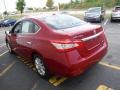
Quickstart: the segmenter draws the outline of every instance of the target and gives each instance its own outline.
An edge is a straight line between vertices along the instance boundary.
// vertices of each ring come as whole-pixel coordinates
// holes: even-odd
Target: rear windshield
[[[120,10],[120,7],[116,7],[115,10]]]
[[[72,28],[73,27],[80,26],[86,23],[86,22],[83,21],[79,19],[69,15],[67,15],[61,14],[63,15],[59,14],[57,15],[52,15],[42,18],[43,21],[50,27],[57,30],[62,29]]]

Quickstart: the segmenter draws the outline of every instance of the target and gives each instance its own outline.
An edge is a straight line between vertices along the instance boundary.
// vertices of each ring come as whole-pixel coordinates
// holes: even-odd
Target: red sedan
[[[45,78],[52,74],[56,74],[62,76],[68,76],[68,77],[80,75],[82,73],[87,69],[93,64],[96,63],[102,59],[105,55],[107,51],[108,45],[105,35],[104,30],[101,25],[92,25],[72,16],[68,15],[60,14],[54,14],[52,15],[48,15],[31,17],[27,17],[18,21],[14,26],[9,32],[6,32],[6,44],[8,48],[10,53],[15,53],[21,56],[26,58],[35,64],[37,70],[41,77]]]

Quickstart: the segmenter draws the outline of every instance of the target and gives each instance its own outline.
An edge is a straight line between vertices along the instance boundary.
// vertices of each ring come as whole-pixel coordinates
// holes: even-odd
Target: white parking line
[[[6,45],[7,44],[4,44],[0,45],[0,47],[2,47]]]
[[[4,52],[5,53],[0,54],[0,57],[9,52],[8,50]]]
[[[4,75],[7,71],[11,69],[12,67],[16,62],[12,62],[9,66],[8,64],[8,67],[3,70],[0,74],[0,77]]]
[[[105,26],[107,24],[108,20],[108,18],[104,23],[103,25]]]

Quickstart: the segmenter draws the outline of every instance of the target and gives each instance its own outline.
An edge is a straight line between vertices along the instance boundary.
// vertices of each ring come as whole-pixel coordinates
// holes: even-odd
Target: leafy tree
[[[120,0],[116,0],[116,5],[120,5]]]
[[[16,8],[19,12],[20,10],[21,15],[22,14],[25,6],[26,5],[24,0],[18,0],[18,2],[16,4]]]
[[[75,0],[75,4],[79,4],[79,0]]]
[[[74,2],[75,1],[71,0],[71,4],[74,3]]]
[[[49,9],[52,9],[54,3],[53,0],[47,0],[46,5]]]
[[[8,13],[9,12],[5,11],[4,10],[3,15],[8,15]]]

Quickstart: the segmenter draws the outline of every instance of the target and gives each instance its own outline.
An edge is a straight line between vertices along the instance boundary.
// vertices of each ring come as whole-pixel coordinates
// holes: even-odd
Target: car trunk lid
[[[77,50],[79,51],[81,55],[86,56],[88,54],[90,54],[94,52],[100,48],[104,41],[104,36],[103,32],[104,32],[102,27],[99,25],[95,25],[87,24],[89,25],[85,25],[78,27],[70,28],[67,30],[63,30],[61,31],[61,30],[58,32],[63,32],[62,31],[66,34],[70,36],[71,36],[73,41],[75,40],[82,41],[84,44],[84,48],[81,52],[81,50],[78,46]]]

